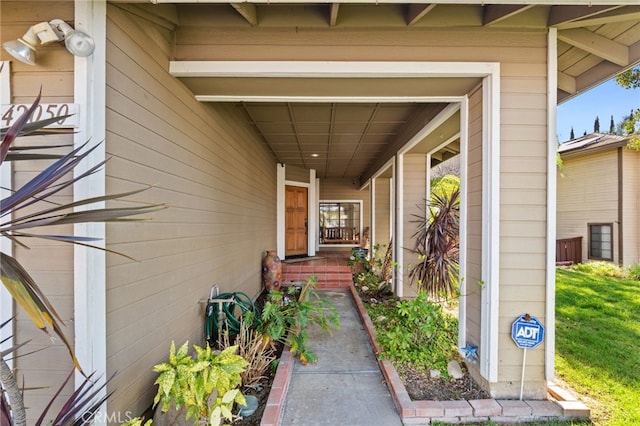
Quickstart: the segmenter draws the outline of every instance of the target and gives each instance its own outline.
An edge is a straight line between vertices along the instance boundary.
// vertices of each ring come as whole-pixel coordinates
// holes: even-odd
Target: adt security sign
[[[540,322],[535,317],[525,314],[515,320],[512,325],[512,334],[511,336],[516,345],[520,348],[527,349],[531,349],[536,347],[542,343],[544,336],[544,328]]]

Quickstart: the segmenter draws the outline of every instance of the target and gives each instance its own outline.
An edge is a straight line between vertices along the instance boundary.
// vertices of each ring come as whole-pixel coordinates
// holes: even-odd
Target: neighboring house
[[[404,3],[389,0],[304,3],[288,0],[243,2],[138,0],[2,1],[0,20],[1,42],[21,37],[32,25],[58,18],[91,35],[97,47],[91,57],[73,57],[58,43],[38,47],[37,66],[17,62],[3,50],[0,55],[5,66],[0,76],[1,104],[31,103],[42,85],[44,103],[77,107],[75,143],[104,141],[93,159],[110,158],[103,173],[63,195],[80,197],[151,187],[128,202],[168,203],[170,208],[154,214],[151,221],[78,227],[77,232],[104,237],[106,246],[136,258],[138,262],[102,252],[38,242],[29,250],[3,242],[3,250],[12,250],[59,308],[85,370],[119,374],[108,387],[117,390],[106,406],[109,413],[145,411],[155,394],[153,365],[165,359],[171,341],[202,343],[203,304],[211,285],[256,296],[261,290],[261,259],[265,250],[276,249],[282,257],[352,246],[356,234],[349,234],[345,245],[333,237],[329,248],[321,244],[321,227],[370,228],[371,244],[394,242],[394,292],[404,297],[414,294],[406,276],[414,257],[404,248],[413,246],[414,216],[427,194],[428,167],[459,152],[462,191],[460,345],[478,345],[479,363],[469,366],[478,382],[496,398],[519,398],[523,355],[511,339],[511,323],[526,312],[546,324],[546,341],[527,355],[525,398],[545,398],[547,381],[554,377],[555,207],[556,104],[640,62],[637,0],[569,1],[488,2],[480,0]],[[28,386],[50,386],[26,393],[33,414],[44,405],[71,366],[65,349],[60,345],[15,361]],[[50,345],[17,310],[16,339],[37,348]],[[20,185],[39,165],[27,162],[2,175],[3,186]],[[1,316],[10,317],[14,313],[3,295]],[[331,215],[337,210],[346,214],[344,222]]]
[[[558,148],[563,163],[562,176],[557,179],[557,240],[567,240],[581,237],[581,257],[578,261],[583,262],[604,260],[627,266],[640,262],[640,152],[634,149],[627,149],[630,137],[607,134],[593,133],[562,143]]]

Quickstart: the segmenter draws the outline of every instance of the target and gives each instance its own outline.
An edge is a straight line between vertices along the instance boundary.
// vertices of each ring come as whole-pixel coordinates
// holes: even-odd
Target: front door
[[[285,222],[286,236],[285,257],[300,255],[305,255],[309,252],[307,250],[308,206],[308,189],[304,187],[290,186],[285,186]]]

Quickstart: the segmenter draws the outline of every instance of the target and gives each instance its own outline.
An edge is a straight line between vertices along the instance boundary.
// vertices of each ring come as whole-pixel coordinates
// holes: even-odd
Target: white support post
[[[460,295],[459,306],[459,347],[461,348],[467,345],[466,338],[466,318],[467,270],[466,266],[467,258],[467,229],[468,207],[467,202],[468,198],[467,194],[468,138],[469,113],[468,109],[469,105],[468,97],[464,97],[461,101],[460,130],[460,222],[459,233],[460,237],[459,250],[459,265]]]
[[[6,326],[0,329],[0,341],[5,342],[0,345],[0,350],[5,350],[13,346],[14,338],[13,322],[14,308],[13,298],[3,285],[0,285],[0,323],[9,322]],[[0,62],[0,104],[11,104],[10,65],[9,60]],[[9,195],[9,191],[4,188],[13,188],[12,169],[12,164],[6,161],[0,169],[0,199]],[[0,251],[5,254],[12,255],[13,251],[12,241],[7,238],[0,238]],[[13,366],[12,358],[5,360],[11,369]]]
[[[285,225],[285,187],[286,165],[279,163],[276,165],[277,171],[276,208],[277,208],[276,216],[277,226],[277,254],[280,259],[285,259],[285,232],[286,234]]]
[[[316,169],[310,169],[309,174],[309,180],[310,184],[308,194],[308,220],[307,224],[308,238],[307,248],[308,247],[308,256],[315,256],[316,252],[315,251],[316,243],[318,240],[317,232],[318,228],[318,223],[319,205],[316,203],[318,188],[316,184]]]
[[[483,167],[482,216],[483,220],[482,231],[482,279],[484,283],[482,294],[481,331],[481,345],[484,353],[480,365],[481,374],[491,382],[498,382],[499,314],[499,288],[500,248],[499,244],[500,230],[500,77],[499,64],[495,64],[493,72],[483,79]]]
[[[557,41],[557,28],[550,28],[548,36],[547,103],[548,116],[547,121],[548,155],[547,162],[547,233],[546,252],[547,256],[546,263],[546,313],[545,317],[546,327],[545,356],[545,374],[547,380],[553,380],[555,376],[555,366],[554,362],[555,352],[555,252],[556,228],[556,191],[557,169],[556,160],[557,144],[556,140],[557,130]]]
[[[74,171],[76,175],[105,159],[105,138],[106,134],[105,121],[106,99],[105,95],[106,17],[106,0],[96,0],[91,2],[75,1],[75,28],[90,33],[96,44],[95,51],[89,58],[74,57],[74,102],[80,106],[79,128],[73,139],[75,147],[90,140],[89,146],[101,143]],[[82,247],[76,245],[74,249],[74,314],[75,348],[76,354],[84,370],[104,375],[108,374],[106,356],[106,256],[104,251]],[[74,185],[74,200],[85,199],[105,194],[105,171],[101,170],[81,180]],[[85,235],[103,239],[95,244],[105,246],[106,228],[104,223],[75,224],[74,235]],[[96,424],[106,424],[105,415],[96,417]],[[76,378],[76,387],[82,383],[82,376],[77,373]],[[95,203],[91,208],[102,208],[105,203]],[[107,391],[105,387],[98,396],[105,396]],[[106,402],[100,410],[106,414]]]

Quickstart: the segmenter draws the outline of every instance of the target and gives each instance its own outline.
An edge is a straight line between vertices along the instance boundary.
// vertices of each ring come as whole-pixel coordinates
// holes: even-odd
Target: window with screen
[[[320,209],[319,213],[320,229],[320,243],[325,245],[338,244],[356,245],[360,243],[361,221],[361,202],[334,202],[322,201],[319,203]]]
[[[613,260],[613,254],[612,224],[589,224],[589,259],[608,260]]]

